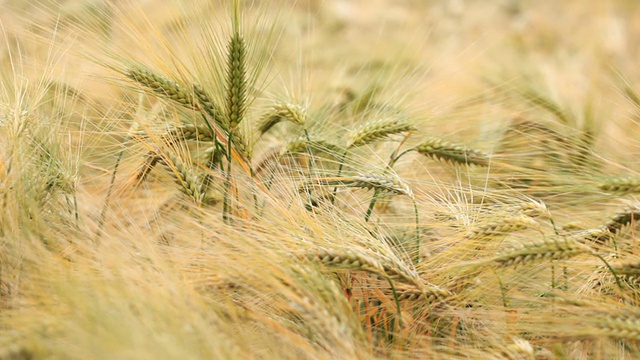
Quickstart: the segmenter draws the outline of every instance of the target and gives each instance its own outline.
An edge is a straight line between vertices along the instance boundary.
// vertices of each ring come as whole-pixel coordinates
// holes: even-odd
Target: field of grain
[[[640,216],[640,40],[640,3],[632,0],[591,1],[477,0],[290,0],[155,0],[0,0],[0,360],[44,359],[640,359],[640,255],[635,218]]]

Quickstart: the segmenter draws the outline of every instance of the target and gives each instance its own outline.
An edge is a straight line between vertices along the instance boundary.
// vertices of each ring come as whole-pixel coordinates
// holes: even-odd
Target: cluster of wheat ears
[[[166,23],[136,9],[136,2],[99,2],[66,17],[42,5],[41,23],[31,23],[18,39],[4,26],[0,102],[0,359],[67,358],[224,358],[573,359],[640,358],[640,254],[635,235],[635,218],[640,216],[640,178],[629,162],[600,149],[595,116],[587,110],[579,116],[548,94],[527,83],[513,85],[501,78],[482,80],[487,92],[452,105],[449,117],[405,106],[384,74],[366,86],[314,95],[280,84],[288,70],[277,70],[279,60],[294,68],[301,60],[286,61],[277,38],[288,36],[268,7],[245,1],[194,3]],[[493,108],[517,114],[490,129],[491,135],[470,131],[454,139],[450,118]],[[630,110],[640,115],[640,95],[621,70],[613,75]],[[76,71],[60,71],[59,65],[88,69],[95,94],[72,84]],[[398,82],[422,80],[414,71]],[[634,139],[625,142],[632,160]],[[44,57],[45,66],[30,61]]]

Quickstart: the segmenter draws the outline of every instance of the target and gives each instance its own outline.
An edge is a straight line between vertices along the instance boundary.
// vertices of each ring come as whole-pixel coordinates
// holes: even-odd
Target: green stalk
[[[338,170],[337,176],[338,178],[340,177],[344,166],[344,162],[348,153],[348,149],[345,149],[345,150],[340,159],[340,164]],[[332,206],[334,204],[337,191],[337,187],[338,186],[334,187],[331,198],[331,202]]]
[[[234,130],[231,130],[229,133],[227,145],[227,170],[225,176],[224,188],[223,201],[223,222],[229,225],[231,222],[229,214],[231,205],[230,204],[230,194],[231,180],[232,160],[232,156],[231,151],[232,147],[232,138]]]

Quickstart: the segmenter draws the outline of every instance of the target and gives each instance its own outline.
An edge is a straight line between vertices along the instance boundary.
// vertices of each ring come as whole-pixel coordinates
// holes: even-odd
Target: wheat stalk
[[[468,165],[475,165],[486,166],[489,162],[489,156],[481,151],[472,149],[461,145],[455,144],[436,138],[429,138],[416,147],[417,151],[425,156],[444,161]]]
[[[347,144],[347,149],[368,144],[372,142],[387,138],[392,135],[399,134],[404,132],[411,131],[415,129],[411,124],[403,120],[391,118],[392,119],[383,119],[374,121],[366,124],[354,132],[350,135]]]

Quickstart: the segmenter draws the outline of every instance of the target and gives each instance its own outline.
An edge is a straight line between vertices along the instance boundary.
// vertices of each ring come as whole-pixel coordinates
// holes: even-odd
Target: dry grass
[[[628,0],[600,2],[472,1],[237,1],[63,1],[38,4],[11,0],[0,3],[0,242],[0,359],[63,358],[67,359],[244,358],[291,359],[632,359],[640,357],[638,207],[640,73],[637,69],[640,5]]]

